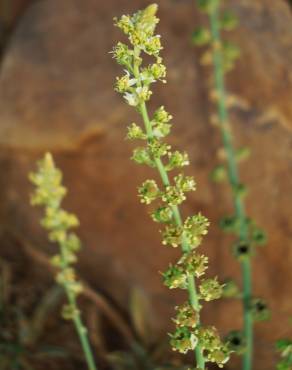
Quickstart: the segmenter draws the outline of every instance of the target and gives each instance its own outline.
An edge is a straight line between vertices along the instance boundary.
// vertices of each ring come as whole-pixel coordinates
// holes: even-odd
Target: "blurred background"
[[[79,234],[84,244],[78,266],[79,275],[87,285],[80,304],[101,369],[157,369],[158,365],[170,360],[179,367],[182,358],[168,353],[167,332],[171,330],[174,306],[185,298],[183,294],[164,288],[159,273],[178,257],[178,251],[162,247],[157,225],[151,221],[144,206],[137,199],[137,186],[153,173],[129,160],[133,146],[124,140],[127,125],[139,118],[112,89],[115,77],[122,73],[109,52],[122,35],[113,26],[113,17],[134,12],[151,1],[111,0],[0,0],[0,189],[0,369],[68,370],[85,369],[77,339],[71,324],[62,320],[59,314],[64,297],[55,284],[48,260],[55,250],[39,225],[40,211],[29,207],[29,195],[32,189],[26,176],[46,150],[51,151],[64,174],[64,182],[69,191],[65,201],[67,209],[77,214],[81,223]],[[289,0],[232,0],[225,3],[240,18],[240,27],[227,37],[241,47],[242,55],[234,71],[228,75],[228,87],[233,96],[231,115],[236,145],[251,147],[252,157],[241,166],[242,179],[249,187],[247,202],[248,212],[269,235],[269,242],[253,259],[254,295],[266,299],[272,312],[270,321],[257,324],[255,330],[255,369],[260,370],[274,370],[277,357],[274,350],[275,339],[292,335],[292,155],[292,8]],[[199,63],[201,51],[190,44],[193,28],[206,21],[196,10],[195,0],[159,0],[160,33],[164,47],[163,55],[168,69],[168,85],[156,85],[151,109],[163,104],[175,118],[170,142],[175,147],[189,151],[192,164],[188,170],[197,179],[198,191],[190,197],[184,210],[186,215],[200,211],[210,219],[211,227],[202,249],[210,256],[210,274],[218,275],[220,281],[230,276],[240,283],[239,266],[230,253],[232,240],[217,227],[219,218],[232,212],[231,197],[227,186],[210,183],[209,173],[218,162],[218,151],[221,145],[219,133],[209,122],[213,107],[208,100],[208,70]],[[241,327],[241,302],[221,300],[206,305],[203,314],[203,322],[217,325],[223,335]],[[238,369],[239,360],[234,357],[226,369]]]

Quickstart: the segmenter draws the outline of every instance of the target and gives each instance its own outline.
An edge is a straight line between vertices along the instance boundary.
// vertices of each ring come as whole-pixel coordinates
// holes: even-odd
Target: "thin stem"
[[[218,100],[217,104],[220,128],[222,139],[227,156],[227,163],[229,180],[233,194],[233,200],[236,216],[239,221],[240,229],[240,241],[246,242],[248,238],[248,231],[246,221],[245,207],[240,196],[235,190],[240,183],[234,147],[233,146],[231,129],[228,122],[228,112],[226,102],[226,95],[221,44],[220,29],[218,13],[218,7],[211,10],[209,17],[213,42],[213,58],[215,85]],[[244,314],[244,326],[243,330],[246,342],[246,350],[243,356],[243,370],[252,370],[253,334],[253,321],[249,306],[252,294],[252,281],[251,264],[250,257],[241,262],[243,286],[243,299],[242,299]]]
[[[74,295],[68,286],[64,285],[65,292],[70,305],[75,312],[72,320],[78,335],[81,345],[87,364],[89,370],[98,370],[96,365],[89,341],[87,335],[87,330],[82,321],[80,313],[78,309],[76,299]],[[65,250],[63,246],[61,246],[61,250],[62,266],[64,269],[68,267],[68,263],[66,259],[66,254]]]
[[[88,367],[89,370],[97,370],[89,341],[87,335],[87,330],[82,322],[80,315],[79,313],[73,320],[76,330],[78,334],[81,345],[85,356]],[[76,306],[76,301],[75,304]]]
[[[189,300],[191,305],[195,311],[199,314],[200,308],[199,303],[194,276],[188,275],[188,282],[187,287],[189,295]],[[140,112],[143,119],[145,129],[147,136],[147,140],[150,141],[154,138],[152,125],[149,116],[147,108],[145,102],[143,102],[138,105],[138,109]],[[160,158],[155,158],[155,164],[157,168],[161,178],[162,182],[165,187],[170,186],[170,181],[167,172],[163,163]],[[140,54],[140,52],[135,46],[134,51],[134,56],[132,72],[137,81],[138,86],[142,87],[142,83],[139,78],[140,73],[139,68],[138,62]],[[197,345],[195,351],[197,365],[200,369],[205,370],[205,361],[202,349],[201,349],[200,345]],[[171,206],[173,216],[176,226],[181,227],[183,224],[181,214],[178,206]],[[184,237],[183,236],[182,243],[182,251],[186,253],[192,249]],[[198,325],[200,325],[200,319],[198,319]]]
[[[190,302],[193,308],[199,313],[199,307],[198,294],[197,296],[195,281],[193,276],[189,275],[188,278],[188,289]],[[147,135],[150,141],[153,137],[153,132],[146,105],[143,101],[139,106],[140,111],[143,119]],[[156,158],[155,163],[160,175],[162,182],[165,187],[170,185],[169,177],[163,163],[160,158]],[[200,369],[205,370],[205,362],[202,350],[198,344],[195,350],[197,365]],[[177,206],[173,206],[172,209],[174,220],[177,226],[182,226],[182,220],[179,208]],[[185,239],[183,239],[182,246],[182,250],[185,252],[189,252],[191,249]],[[139,74],[137,73],[136,78]]]
[[[251,270],[251,264],[249,260],[247,260],[242,263],[243,287],[243,295],[244,317],[244,335],[246,339],[246,350],[243,356],[243,370],[252,370],[253,343],[253,319],[250,310],[249,305],[252,293]]]

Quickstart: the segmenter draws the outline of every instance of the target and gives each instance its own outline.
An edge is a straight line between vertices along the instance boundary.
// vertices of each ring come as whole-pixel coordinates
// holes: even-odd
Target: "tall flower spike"
[[[77,297],[82,291],[82,285],[76,278],[76,274],[73,265],[77,260],[77,253],[80,248],[80,241],[76,234],[70,230],[79,226],[79,221],[75,215],[66,211],[61,207],[61,203],[67,191],[62,184],[62,174],[60,170],[56,168],[51,154],[47,152],[43,159],[38,162],[38,170],[29,175],[30,180],[35,186],[35,190],[31,197],[31,205],[44,206],[44,216],[41,221],[41,225],[48,231],[49,239],[59,245],[59,253],[50,259],[52,264],[57,270],[56,280],[63,288],[66,294],[68,302],[63,308],[63,318],[73,321],[76,328],[89,370],[97,370],[94,359],[87,336],[87,331],[82,321],[80,312],[77,305]]]
[[[247,158],[250,152],[248,148],[235,149],[233,143],[233,137],[230,122],[229,124],[228,98],[225,87],[225,74],[233,68],[236,61],[240,55],[240,51],[238,47],[230,42],[221,40],[221,31],[229,31],[235,28],[238,22],[236,17],[230,12],[221,10],[221,0],[197,0],[197,4],[200,10],[206,14],[209,20],[209,29],[201,27],[194,32],[192,38],[195,45],[207,47],[201,59],[202,64],[211,66],[213,70],[213,75],[210,100],[216,104],[217,114],[212,116],[212,121],[220,130],[224,148],[224,159],[226,163],[218,165],[213,171],[211,177],[216,182],[228,181],[231,189],[234,207],[234,216],[225,218],[220,222],[223,230],[232,232],[237,237],[233,249],[234,256],[241,264],[243,287],[242,300],[244,315],[244,323],[243,334],[246,345],[243,354],[243,370],[252,370],[253,336],[253,323],[257,317],[257,311],[258,305],[253,305],[252,288],[251,258],[254,254],[256,245],[264,244],[266,240],[265,234],[259,229],[246,216],[244,198],[247,193],[246,187],[241,183],[238,168],[238,163]],[[261,316],[267,318],[265,305]]]
[[[171,170],[183,168],[189,164],[189,159],[187,153],[172,150],[164,140],[170,132],[172,116],[162,106],[155,111],[150,119],[146,104],[152,94],[151,85],[158,81],[165,82],[166,68],[162,63],[160,53],[162,49],[160,36],[154,33],[159,20],[156,16],[157,5],[153,4],[131,16],[127,15],[115,20],[115,24],[126,34],[129,40],[130,46],[118,43],[113,52],[115,60],[126,68],[125,74],[117,79],[116,90],[123,95],[127,103],[131,106],[135,106],[143,121],[143,127],[133,124],[128,128],[128,139],[146,140],[146,146],[135,148],[133,158],[137,164],[144,164],[156,169],[160,175],[161,185],[153,179],[148,179],[139,187],[138,194],[142,203],[148,204],[157,203],[157,207],[151,213],[153,220],[165,226],[162,232],[163,244],[182,248],[183,255],[174,265],[170,265],[167,271],[162,274],[165,285],[171,289],[184,289],[188,291],[188,302],[176,308],[177,314],[175,319],[176,329],[174,333],[170,335],[170,342],[173,350],[185,353],[191,350],[195,351],[197,369],[204,370],[207,361],[216,363],[220,366],[228,360],[229,354],[216,332],[216,347],[207,348],[204,327],[200,321],[200,311],[202,307],[200,300],[204,301],[219,298],[222,288],[216,279],[207,279],[200,284],[198,279],[206,273],[208,258],[199,254],[197,250],[207,232],[209,224],[208,220],[200,214],[189,217],[183,222],[179,207],[186,199],[186,193],[195,190],[195,182],[193,178],[180,173],[175,176],[170,176]],[[143,54],[148,54],[154,58],[154,63],[145,66],[143,62]]]

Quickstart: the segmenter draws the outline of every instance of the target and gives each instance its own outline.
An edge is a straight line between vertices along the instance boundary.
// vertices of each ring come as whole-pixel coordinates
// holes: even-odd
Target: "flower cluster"
[[[58,272],[56,276],[56,280],[65,290],[70,297],[74,299],[81,293],[82,289],[81,283],[77,281],[75,272],[72,266],[77,260],[76,253],[80,248],[80,241],[76,234],[70,230],[80,225],[75,215],[68,212],[61,208],[61,204],[62,200],[66,194],[66,189],[62,184],[62,174],[60,170],[56,168],[51,154],[47,153],[43,159],[38,164],[38,171],[30,174],[30,180],[36,187],[31,199],[32,205],[39,205],[45,208],[44,216],[41,221],[41,225],[48,231],[49,239],[53,242],[58,243],[60,249],[58,254],[52,257],[51,262],[53,266],[57,268]],[[78,307],[70,301],[63,309],[63,316],[67,319],[73,319],[79,315]]]
[[[223,367],[224,364],[228,361],[230,353],[229,349],[227,344],[222,343],[216,328],[212,327],[202,327],[197,330],[197,335],[200,340],[201,346],[203,349],[205,356],[208,361],[216,363],[219,367]]]
[[[165,227],[164,231],[162,233],[163,239],[162,243],[165,245],[169,245],[175,247],[182,245],[183,241],[187,242],[188,245],[191,250],[197,248],[201,243],[203,236],[207,234],[207,230],[209,225],[208,219],[203,216],[199,212],[199,214],[192,216],[188,217],[182,225],[171,224]]]
[[[132,49],[120,42],[116,46],[113,51],[114,56],[118,63],[125,67],[126,71],[125,75],[117,78],[115,89],[122,94],[129,105],[138,107],[142,103],[150,99],[152,92],[150,89],[151,84],[159,80],[165,81],[166,73],[166,67],[162,64],[162,60],[159,55],[161,48],[160,35],[154,35],[155,28],[159,20],[155,15],[157,10],[157,4],[149,5],[144,11],[139,11],[132,16],[123,16],[119,19],[115,19],[115,25],[121,29],[128,37],[133,47]],[[155,63],[142,68],[142,58],[139,56],[142,51],[147,54],[155,57]],[[154,118],[159,118],[158,125],[164,123],[165,116],[157,114]]]
[[[227,343],[222,343],[222,342],[216,328],[212,327],[202,327],[198,326],[197,317],[191,307],[187,305],[176,308],[178,312],[177,317],[174,321],[177,323],[178,327],[174,334],[171,335],[171,345],[181,353],[187,353],[189,349],[195,349],[199,344],[206,361],[216,363],[219,367],[223,367],[225,363],[229,360],[230,349]]]
[[[133,123],[128,127],[127,140],[138,140],[145,144],[134,149],[132,158],[136,163],[145,165],[158,170],[161,180],[161,185],[155,179],[148,179],[138,188],[138,195],[142,203],[151,204],[152,209],[151,216],[154,221],[163,224],[164,228],[161,232],[163,245],[182,248],[183,254],[179,260],[162,273],[164,284],[171,289],[178,288],[188,290],[190,300],[181,306],[176,307],[177,315],[173,320],[176,326],[175,332],[169,336],[173,350],[185,353],[193,349],[200,353],[204,361],[215,362],[220,366],[228,360],[229,356],[226,345],[221,341],[215,329],[203,326],[200,322],[200,311],[202,307],[202,302],[220,298],[223,286],[218,283],[217,278],[196,281],[203,277],[208,266],[208,258],[198,253],[197,249],[207,233],[209,221],[199,213],[182,220],[179,207],[186,199],[186,194],[196,189],[194,178],[181,173],[171,176],[171,171],[180,170],[184,167],[189,165],[189,158],[187,153],[174,150],[166,143],[166,137],[170,133],[172,116],[161,105],[150,118],[146,105],[152,94],[151,85],[159,80],[165,83],[166,69],[162,62],[160,52],[162,48],[159,35],[155,35],[155,28],[158,22],[156,15],[157,5],[153,4],[131,16],[127,15],[115,20],[115,24],[125,33],[129,40],[130,46],[120,43],[113,50],[114,57],[125,69],[125,74],[117,79],[115,89],[121,94],[129,105],[134,106],[143,119],[144,126]],[[144,66],[142,57],[143,53],[154,57],[154,63]],[[203,363],[197,358],[197,369],[204,367]],[[194,288],[198,282],[198,291]]]
[[[218,299],[222,296],[223,286],[219,284],[216,278],[214,279],[206,279],[201,282],[200,289],[200,297],[206,301],[210,301],[213,300]]]
[[[82,284],[77,280],[75,271],[72,266],[77,260],[76,254],[81,247],[79,237],[71,230],[79,225],[79,221],[75,215],[64,210],[61,206],[62,201],[67,192],[65,187],[62,184],[62,174],[60,170],[56,168],[51,154],[47,152],[43,159],[38,162],[38,170],[30,174],[29,178],[35,186],[35,190],[31,197],[31,201],[32,205],[44,206],[44,216],[41,221],[41,225],[48,231],[50,241],[58,243],[59,249],[59,253],[52,257],[51,262],[53,266],[57,269],[56,280],[63,288],[67,297],[68,303],[63,306],[62,315],[64,319],[72,320],[79,337],[80,342],[88,368],[88,370],[97,370],[97,368],[87,335],[87,330],[82,321],[81,314],[78,308],[76,298],[82,291]]]

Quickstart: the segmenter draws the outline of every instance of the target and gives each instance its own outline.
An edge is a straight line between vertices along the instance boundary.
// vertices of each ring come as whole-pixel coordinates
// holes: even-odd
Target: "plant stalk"
[[[72,320],[79,338],[80,342],[85,358],[89,370],[98,370],[97,368],[87,334],[87,330],[82,321],[80,313],[78,309],[76,299],[68,287],[65,285],[64,287],[67,298],[70,305],[76,312],[73,317]],[[63,247],[61,246],[62,268],[67,268],[68,264],[66,258],[66,253]]]
[[[194,276],[188,275],[188,287],[189,299],[190,303],[195,311],[199,313],[200,309],[198,295],[196,289],[196,285]],[[148,141],[154,138],[153,130],[145,102],[138,104],[138,109],[142,117]],[[160,158],[156,158],[155,161],[156,168],[157,168],[161,178],[162,182],[165,187],[170,186],[170,181],[167,172],[163,163]],[[140,52],[136,47],[134,50],[134,56],[133,67],[132,71],[134,76],[137,80],[137,83],[141,88],[142,86],[141,80],[139,83],[139,76],[140,74],[139,67],[136,61],[139,58]],[[195,354],[197,365],[201,370],[205,370],[205,361],[201,347],[198,344],[195,349]],[[178,206],[172,206],[172,212],[174,220],[176,225],[180,227],[183,225],[181,214]],[[185,253],[191,251],[191,247],[183,237],[182,244],[182,251]],[[200,319],[198,323],[200,326]]]
[[[209,17],[211,32],[213,43],[213,61],[216,93],[218,94],[217,99],[217,105],[219,120],[219,125],[223,143],[227,157],[228,176],[233,194],[233,200],[236,217],[239,221],[240,229],[240,242],[247,242],[248,236],[248,230],[246,220],[245,206],[240,196],[235,190],[240,183],[234,147],[232,137],[231,128],[228,121],[229,117],[226,101],[226,94],[223,65],[223,58],[221,48],[221,42],[219,18],[219,10],[217,6],[210,12]],[[246,350],[243,356],[243,370],[252,370],[253,342],[253,321],[249,306],[252,295],[252,280],[251,263],[250,258],[246,258],[241,263],[243,287],[243,296],[242,300],[244,315],[243,331],[246,342]]]
[[[188,278],[188,290],[190,302],[193,308],[199,313],[199,302],[196,287],[195,281],[194,277],[189,275]],[[153,132],[146,105],[147,104],[143,103],[139,106],[144,123],[148,138],[150,141],[153,137]],[[169,177],[163,163],[160,158],[155,159],[156,166],[159,172],[162,182],[165,187],[170,185]],[[195,350],[197,365],[200,369],[205,370],[205,362],[202,350],[198,344]],[[180,211],[178,206],[173,206],[172,209],[174,219],[177,226],[182,226],[182,221]],[[182,248],[183,252],[189,252],[191,249],[185,239],[182,243]]]

